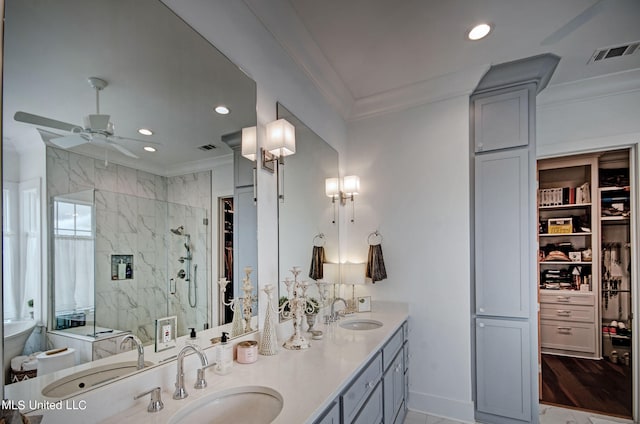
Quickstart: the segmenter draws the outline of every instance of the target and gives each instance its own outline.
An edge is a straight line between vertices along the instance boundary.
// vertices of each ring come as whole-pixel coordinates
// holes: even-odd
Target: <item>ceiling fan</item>
[[[114,126],[110,119],[110,115],[100,114],[99,93],[109,84],[105,80],[95,77],[88,77],[88,83],[96,91],[96,114],[90,114],[84,117],[84,127],[21,111],[15,112],[14,119],[20,122],[69,132],[71,134],[63,135],[40,128],[36,128],[43,139],[63,149],[67,149],[88,143],[115,150],[127,156],[138,159],[138,156],[118,142],[122,140],[129,140],[149,144],[159,144],[159,143],[114,135]]]

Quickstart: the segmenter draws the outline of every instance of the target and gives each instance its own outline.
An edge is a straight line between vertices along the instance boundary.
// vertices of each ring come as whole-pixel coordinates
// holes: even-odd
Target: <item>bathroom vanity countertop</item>
[[[265,386],[278,391],[284,400],[284,406],[274,423],[296,423],[313,422],[346,387],[351,380],[383,346],[408,317],[408,306],[403,303],[382,302],[373,304],[372,312],[355,314],[342,318],[342,322],[351,319],[374,319],[384,323],[383,327],[371,330],[357,331],[342,328],[336,323],[328,325],[319,324],[315,327],[324,331],[323,340],[311,340],[311,348],[300,351],[293,351],[281,348],[279,354],[272,356],[259,356],[256,363],[243,365],[235,362],[231,373],[221,377],[209,369],[206,373],[208,387],[202,391],[193,388],[199,361],[195,355],[185,357],[185,386],[189,394],[187,399],[173,400],[176,366],[174,362],[91,391],[71,399],[77,403],[81,400],[86,401],[86,410],[47,411],[43,424],[62,422],[94,422],[119,423],[132,422],[146,424],[168,422],[174,414],[191,402],[215,392],[237,387],[250,386]],[[163,411],[149,414],[146,410],[150,396],[134,401],[133,396],[157,386],[162,387]],[[210,362],[214,361],[215,349],[204,350]],[[291,322],[283,324],[291,327]]]

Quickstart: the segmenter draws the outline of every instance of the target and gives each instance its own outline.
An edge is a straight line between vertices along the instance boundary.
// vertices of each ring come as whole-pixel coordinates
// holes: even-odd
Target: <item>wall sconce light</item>
[[[256,125],[251,127],[247,127],[242,129],[242,133],[241,152],[242,156],[252,161],[256,161],[257,141],[257,129]]]
[[[266,145],[262,150],[262,167],[273,173],[276,167],[275,162],[278,161],[280,165],[284,165],[284,157],[290,155],[295,154],[295,127],[285,119],[278,119],[278,120],[268,123],[266,127]]]
[[[256,125],[251,127],[247,127],[242,129],[241,149],[241,155],[254,163],[256,161],[257,151],[257,129]],[[253,177],[253,196],[254,204],[258,203],[257,202],[257,183],[256,166],[253,166]]]
[[[359,195],[360,185],[360,180],[358,176],[352,175],[343,177],[342,182],[342,189],[340,189],[340,180],[337,178],[325,178],[325,192],[326,196],[331,198],[332,200],[334,210],[333,223],[335,223],[336,211],[335,203],[338,198],[342,206],[346,205],[347,199],[350,199],[352,203],[352,216],[350,221],[354,223],[355,217],[355,195]]]

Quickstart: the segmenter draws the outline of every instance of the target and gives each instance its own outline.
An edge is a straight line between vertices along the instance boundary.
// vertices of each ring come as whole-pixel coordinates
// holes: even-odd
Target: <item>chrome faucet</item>
[[[177,374],[175,386],[176,387],[175,391],[173,395],[173,399],[177,400],[186,398],[188,394],[184,386],[184,370],[183,372],[184,364],[184,358],[189,350],[193,350],[199,357],[203,368],[208,365],[208,361],[206,357],[201,348],[190,345],[185,345],[178,354],[177,359]]]
[[[336,302],[341,301],[342,301],[345,307],[346,310],[347,306],[347,303],[345,299],[339,297],[334,299],[331,305],[331,310],[330,321],[332,322],[337,320],[338,318],[338,312],[335,311],[335,306]]]
[[[137,370],[143,369],[145,365],[144,354],[144,347],[140,339],[136,336],[132,334],[127,334],[122,340],[120,344],[120,350],[122,350],[124,344],[129,340],[136,346],[138,354],[137,365]]]

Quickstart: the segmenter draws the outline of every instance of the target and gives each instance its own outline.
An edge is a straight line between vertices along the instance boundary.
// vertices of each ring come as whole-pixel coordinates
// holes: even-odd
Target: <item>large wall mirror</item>
[[[279,230],[279,294],[281,298],[287,295],[287,289],[283,282],[286,277],[293,278],[290,269],[297,265],[301,270],[300,279],[312,282],[321,280],[316,272],[311,271],[315,248],[321,247],[324,253],[324,262],[339,263],[339,232],[338,205],[325,195],[325,179],[339,177],[338,152],[282,105],[277,104],[277,118],[283,118],[294,125],[296,138],[296,154],[286,157],[284,165],[278,168],[280,181],[278,210]],[[312,296],[317,295],[317,287],[312,284],[308,293]],[[314,268],[322,269],[321,264],[316,263]]]
[[[75,348],[74,365],[118,353],[123,334],[133,333],[146,345],[154,345],[156,318],[177,316],[177,336],[186,335],[190,326],[200,330],[228,322],[229,309],[221,303],[218,279],[225,276],[231,283],[226,287],[226,297],[239,297],[245,267],[253,267],[252,282],[257,287],[256,207],[253,197],[251,166],[236,152],[242,128],[256,125],[256,83],[158,0],[11,0],[5,1],[3,108],[3,262],[5,383],[9,381],[9,362],[13,357],[51,348]]]

